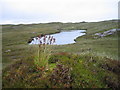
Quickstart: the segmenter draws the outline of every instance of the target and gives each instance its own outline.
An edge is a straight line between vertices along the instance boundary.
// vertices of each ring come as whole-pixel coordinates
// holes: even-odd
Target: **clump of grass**
[[[51,52],[52,51],[49,46],[49,45],[53,45],[55,42],[55,38],[54,37],[49,35],[49,36],[44,35],[40,35],[36,38],[39,40],[38,49],[38,54],[36,57],[35,55],[34,64],[38,67],[36,68],[42,71],[46,69],[46,70],[50,69],[48,67],[48,59],[50,58]]]

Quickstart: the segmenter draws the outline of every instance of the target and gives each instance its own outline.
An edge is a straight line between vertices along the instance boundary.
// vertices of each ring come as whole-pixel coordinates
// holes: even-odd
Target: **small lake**
[[[58,45],[71,44],[76,42],[74,41],[77,37],[82,36],[86,34],[86,32],[85,34],[86,30],[71,30],[67,31],[63,31],[59,33],[49,35],[52,36],[56,39],[55,42],[56,40],[55,45]],[[37,40],[34,38],[31,42],[32,43],[28,43],[31,45],[32,44],[38,44],[39,42],[39,40]]]

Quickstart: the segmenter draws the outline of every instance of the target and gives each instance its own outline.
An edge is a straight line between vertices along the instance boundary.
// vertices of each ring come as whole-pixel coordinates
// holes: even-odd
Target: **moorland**
[[[106,31],[114,29],[118,29],[118,20],[105,20],[107,21],[91,22],[79,22],[73,23],[69,22],[69,23],[56,22],[46,23],[32,24],[6,25],[2,25],[2,62],[3,66],[2,79],[2,84],[3,88],[58,88],[115,88],[113,89],[118,88],[120,87],[118,78],[119,78],[118,74],[120,74],[120,63],[119,59],[118,42],[119,31],[116,31],[115,33],[101,37],[96,35],[96,33],[103,33]],[[75,39],[76,43],[64,45],[46,45],[45,47],[49,49],[51,51],[49,54],[49,58],[46,59],[43,55],[48,55],[48,53],[43,53],[39,58],[37,57],[38,55],[39,45],[28,45],[28,41],[33,37],[35,37],[41,34],[49,34],[58,33],[64,30],[86,30],[86,35],[79,37]],[[44,58],[42,60],[47,62],[47,69],[45,68],[46,66],[40,67],[43,65],[42,62],[37,65],[35,62],[36,57],[38,58],[36,59]]]

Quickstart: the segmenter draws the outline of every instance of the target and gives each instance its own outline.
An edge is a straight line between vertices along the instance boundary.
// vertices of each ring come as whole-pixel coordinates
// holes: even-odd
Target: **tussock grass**
[[[47,46],[51,45],[52,46],[55,42],[55,38],[54,37],[49,35],[49,37],[45,35],[38,35],[40,36],[36,38],[39,40],[38,48],[37,52],[38,51],[37,55],[35,55],[34,62],[34,63],[37,67],[39,70],[48,70],[49,69],[48,60],[50,57],[52,49],[51,51],[50,47]],[[43,37],[43,41],[42,39]]]

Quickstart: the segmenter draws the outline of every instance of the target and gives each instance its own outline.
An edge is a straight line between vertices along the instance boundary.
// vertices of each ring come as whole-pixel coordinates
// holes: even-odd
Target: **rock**
[[[9,49],[4,52],[8,53],[6,52],[11,52],[11,50]]]
[[[120,31],[120,29],[113,29],[106,31],[102,33],[95,33],[94,35],[101,37],[108,36],[106,35],[111,35],[118,31]],[[95,36],[94,38],[96,38]]]
[[[32,32],[33,34],[37,32]]]
[[[101,35],[101,33],[97,33],[94,35],[99,35],[97,36]]]

